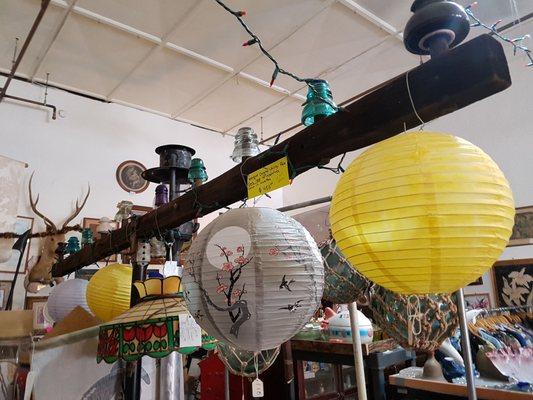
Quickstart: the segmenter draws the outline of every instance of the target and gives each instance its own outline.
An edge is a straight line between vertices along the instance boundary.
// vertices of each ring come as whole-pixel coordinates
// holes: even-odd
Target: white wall
[[[533,90],[533,70],[525,67],[526,61],[524,57],[513,57],[506,45],[513,85],[505,91],[453,113],[426,124],[425,129],[450,133],[465,138],[481,148],[491,156],[503,171],[513,191],[516,207],[533,205],[533,187],[531,175],[533,168],[533,137],[532,120],[533,104],[531,97]],[[324,170],[314,169],[296,178],[290,187],[286,187],[283,194],[285,206],[304,201],[331,195],[340,176]],[[525,258],[533,258],[533,246],[520,246],[506,249],[500,259]],[[467,287],[465,293],[487,292],[492,293],[492,280],[490,274],[485,274],[484,285]],[[383,71],[383,80],[402,72],[391,59],[389,71]],[[348,154],[344,163],[345,168],[363,149]],[[312,209],[312,207],[291,212],[294,214]],[[336,166],[338,158],[329,165]]]
[[[0,154],[28,163],[27,174],[21,196],[19,215],[36,217],[29,207],[27,187],[30,172],[35,171],[33,183],[34,193],[40,193],[39,210],[60,225],[73,208],[77,196],[82,196],[90,182],[91,194],[86,206],[73,223],[81,223],[84,217],[114,217],[119,200],[131,200],[134,204],[152,206],[155,184],[139,195],[130,194],[121,189],[115,178],[116,167],[123,161],[130,159],[138,160],[148,168],[159,165],[159,157],[153,150],[160,145],[173,143],[187,145],[197,150],[196,156],[205,161],[210,179],[214,178],[235,165],[229,157],[233,148],[233,138],[211,132],[149,113],[118,105],[99,102],[58,90],[50,89],[48,101],[64,111],[65,117],[52,121],[50,113],[25,105],[6,100],[0,104]],[[14,80],[9,89],[10,94],[42,101],[44,88]],[[282,206],[281,191],[274,193],[271,200],[263,196],[258,205]],[[22,306],[24,299],[23,290],[18,284],[15,305]],[[214,213],[200,220],[203,226],[218,214]],[[36,230],[44,229],[42,222],[36,218]],[[32,243],[32,253],[36,254],[38,243]],[[7,275],[0,275],[0,280],[12,279]]]

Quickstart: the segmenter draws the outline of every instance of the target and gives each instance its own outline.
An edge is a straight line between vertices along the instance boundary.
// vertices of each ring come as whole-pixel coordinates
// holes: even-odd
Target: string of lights
[[[512,39],[505,36],[500,33],[497,28],[502,21],[501,19],[489,26],[489,25],[483,22],[478,18],[475,15],[472,8],[476,6],[478,2],[475,2],[465,7],[465,10],[471,20],[474,21],[471,25],[471,27],[482,27],[490,31],[493,35],[497,37],[501,40],[510,44],[513,46],[513,53],[515,56],[519,50],[525,53],[529,60],[528,66],[533,66],[533,58],[532,51],[528,47],[523,44],[526,39],[530,38],[530,35],[528,34],[518,37]]]
[[[239,11],[234,11],[221,0],[215,0],[221,7],[236,18],[244,29],[252,38],[241,45],[245,47],[255,45],[257,45],[262,53],[274,64],[274,70],[270,82],[270,86],[273,85],[279,74],[285,75],[299,82],[306,84],[309,89],[313,91],[317,98],[331,106],[336,110],[340,110],[337,106],[327,99],[323,98],[312,85],[314,79],[308,78],[302,78],[295,74],[282,68],[276,59],[265,49],[259,36],[252,31],[244,21],[242,17],[246,15],[246,11],[241,10]]]

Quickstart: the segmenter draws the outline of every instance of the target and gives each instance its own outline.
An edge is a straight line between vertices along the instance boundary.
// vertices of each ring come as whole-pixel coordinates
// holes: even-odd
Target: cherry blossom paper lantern
[[[320,253],[312,237],[299,222],[276,210],[265,208],[241,208],[231,210],[220,216],[204,228],[193,242],[188,252],[186,270],[183,277],[184,294],[189,310],[200,326],[209,334],[216,338],[241,349],[252,351],[272,349],[293,337],[309,320],[319,306],[324,284],[324,271]]]
[[[80,306],[90,312],[90,310],[86,300],[86,292],[89,281],[82,279],[71,279],[63,282],[53,288],[48,298],[47,307],[49,315],[56,323],[62,321],[75,307]]]
[[[466,140],[447,134],[420,131],[402,134],[380,142],[364,152],[352,162],[337,184],[332,200],[330,215],[332,234],[346,259],[366,277],[376,283],[398,293],[414,294],[451,293],[474,281],[491,268],[506,246],[513,229],[515,211],[513,197],[507,180],[495,162],[483,151]]]

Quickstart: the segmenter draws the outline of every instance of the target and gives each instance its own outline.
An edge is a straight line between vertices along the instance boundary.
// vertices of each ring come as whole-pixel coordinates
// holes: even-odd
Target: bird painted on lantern
[[[287,310],[292,313],[293,312],[295,312],[299,307],[303,307],[302,306],[300,303],[304,300],[299,300],[292,304],[287,305],[289,306],[279,308],[279,310]]]
[[[290,290],[290,285],[296,281],[293,279],[292,279],[288,281],[286,279],[286,275],[283,275],[282,281],[281,282],[279,286],[279,290],[285,288],[289,291],[292,292],[291,288]]]

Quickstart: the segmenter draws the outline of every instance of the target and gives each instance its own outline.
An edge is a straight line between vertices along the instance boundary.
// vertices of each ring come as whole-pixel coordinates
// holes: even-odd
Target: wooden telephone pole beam
[[[419,117],[426,122],[455,111],[508,88],[511,84],[507,62],[501,43],[488,35],[482,35],[377,87],[335,114],[320,121],[255,157],[249,159],[216,178],[128,224],[104,239],[99,240],[55,265],[52,272],[55,277],[64,275],[103,259],[129,246],[131,234],[135,233],[138,238],[149,237],[234,203],[247,197],[245,176],[286,155],[290,161],[290,173],[294,177],[318,165],[323,165],[333,158],[341,154],[363,148],[417,126],[421,123]]]

